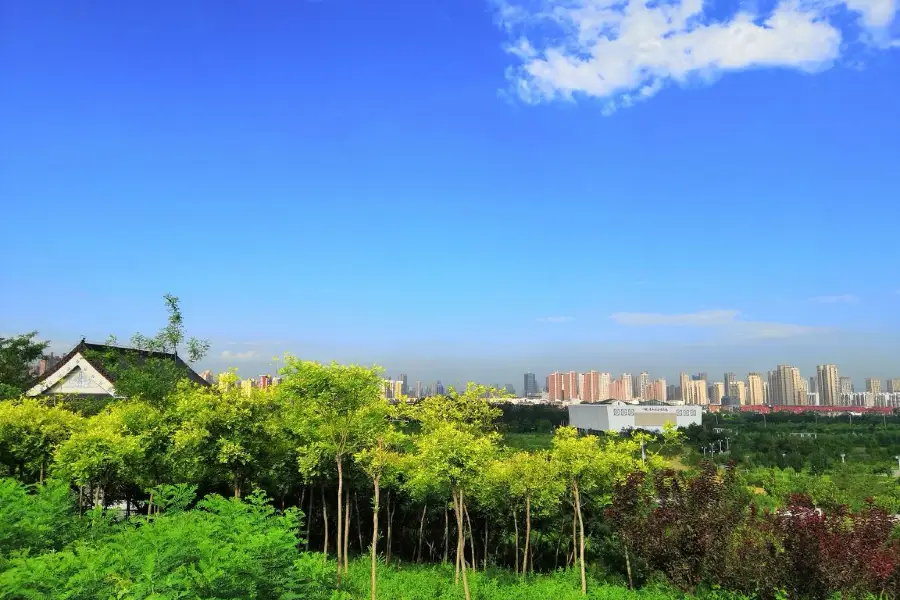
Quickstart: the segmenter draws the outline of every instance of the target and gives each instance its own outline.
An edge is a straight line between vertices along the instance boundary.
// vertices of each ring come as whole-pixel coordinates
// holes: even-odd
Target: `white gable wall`
[[[26,392],[26,396],[34,396],[50,394],[67,394],[116,395],[114,386],[102,375],[83,357],[81,353],[77,353],[49,377]]]

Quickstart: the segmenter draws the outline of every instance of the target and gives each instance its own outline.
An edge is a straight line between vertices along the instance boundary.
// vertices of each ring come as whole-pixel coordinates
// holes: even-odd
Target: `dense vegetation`
[[[119,365],[133,386],[129,397],[83,413],[76,401],[14,398],[0,402],[0,506],[0,598],[575,598],[673,598],[682,596],[827,598],[834,595],[900,597],[900,550],[891,516],[899,482],[877,465],[885,453],[864,440],[891,433],[896,425],[883,419],[880,428],[842,432],[840,422],[813,424],[849,436],[871,461],[813,468],[815,449],[804,446],[785,423],[766,422],[761,432],[742,415],[680,433],[579,436],[553,408],[499,408],[490,401],[498,392],[475,384],[413,405],[389,405],[381,396],[381,376],[376,368],[311,363],[286,356],[280,386],[246,393],[227,372],[214,387],[200,386],[139,363]],[[797,471],[762,462],[767,444],[782,444],[782,437],[804,458]],[[695,449],[717,441],[726,435],[733,451],[702,457]],[[841,484],[877,490],[874,499],[840,496]],[[176,346],[184,337],[180,330],[169,330]]]

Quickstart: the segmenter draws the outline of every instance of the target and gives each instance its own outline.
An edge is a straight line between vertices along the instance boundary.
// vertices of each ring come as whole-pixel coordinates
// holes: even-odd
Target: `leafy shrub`
[[[8,478],[1,478],[0,483],[0,568],[4,563],[4,558],[16,554],[33,554],[62,548],[74,535],[76,523],[73,518],[75,507],[75,500],[68,486],[59,481],[50,481],[40,486],[28,486]]]
[[[277,515],[262,493],[253,493],[244,502],[213,495],[203,500],[191,511],[171,511],[150,519],[140,518],[119,526],[105,537],[76,543],[62,551],[31,557],[14,558],[0,577],[0,598],[67,598],[73,600],[103,598],[136,599],[141,598],[218,599],[233,598],[276,599],[329,597],[323,578],[308,561],[298,560],[297,544],[301,515],[295,508]]]

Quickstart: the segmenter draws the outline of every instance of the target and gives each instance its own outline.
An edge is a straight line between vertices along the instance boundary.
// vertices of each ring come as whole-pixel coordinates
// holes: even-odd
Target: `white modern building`
[[[618,401],[607,403],[581,404],[568,406],[569,425],[580,430],[603,432],[607,431],[618,432],[628,429],[641,429],[658,432],[669,422],[679,428],[701,423],[703,408],[696,405],[677,406],[657,403],[634,404]]]

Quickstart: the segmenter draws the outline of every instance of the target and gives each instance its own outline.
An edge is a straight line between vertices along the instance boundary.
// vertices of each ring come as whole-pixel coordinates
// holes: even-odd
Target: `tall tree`
[[[339,586],[342,572],[347,569],[347,559],[343,552],[344,520],[344,472],[345,460],[373,443],[373,434],[381,430],[385,421],[387,405],[382,396],[383,381],[379,369],[356,365],[322,364],[286,356],[282,382],[277,391],[284,398],[291,425],[300,441],[300,466],[319,463],[323,455],[333,460],[337,471],[337,555],[338,561],[337,580]]]
[[[32,332],[12,337],[0,337],[0,398],[13,398],[24,392],[28,384],[33,378],[31,371],[33,363],[44,355],[49,343],[36,340],[37,332]]]

